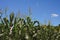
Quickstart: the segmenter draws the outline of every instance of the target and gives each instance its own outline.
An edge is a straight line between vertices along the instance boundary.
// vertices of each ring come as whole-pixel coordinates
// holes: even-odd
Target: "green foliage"
[[[18,18],[14,16],[14,12],[12,12],[9,17],[11,18],[9,19],[5,17],[0,19],[2,19],[2,20],[0,24],[0,40],[60,40],[60,23],[57,27],[50,25],[50,20],[48,24],[49,25],[42,25],[41,27],[39,21],[32,21],[30,17],[25,18],[27,19]],[[34,25],[37,23],[39,25]]]

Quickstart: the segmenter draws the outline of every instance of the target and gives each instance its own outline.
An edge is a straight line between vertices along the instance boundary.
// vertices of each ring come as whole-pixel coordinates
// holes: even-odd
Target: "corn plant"
[[[48,24],[49,25],[41,25],[40,22],[35,20],[36,21],[32,21],[30,17],[26,17],[26,19],[19,17],[18,19],[14,14],[14,12],[11,12],[10,16],[9,14],[9,20],[8,17],[1,18],[3,16],[0,16],[1,20],[0,23],[0,40],[60,40],[60,23],[58,26],[54,26],[50,25],[50,20]],[[37,26],[36,24],[37,22]]]

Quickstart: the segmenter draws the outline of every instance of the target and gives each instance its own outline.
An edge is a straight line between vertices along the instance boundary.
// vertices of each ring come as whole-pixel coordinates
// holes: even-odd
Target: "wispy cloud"
[[[36,2],[36,6],[39,7],[39,2]]]
[[[58,17],[59,15],[55,13],[51,14],[51,17]]]

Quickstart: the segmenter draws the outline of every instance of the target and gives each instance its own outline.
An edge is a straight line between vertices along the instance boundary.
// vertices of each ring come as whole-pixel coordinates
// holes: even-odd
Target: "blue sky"
[[[0,8],[2,9],[6,9],[4,8],[8,7],[8,10],[7,15],[9,15],[12,10],[13,12],[14,10],[15,14],[19,11],[17,10],[20,10],[20,13],[23,14],[28,15],[29,11],[28,13],[28,9],[30,6],[32,14],[31,16],[32,20],[36,20],[40,21],[40,23],[44,24],[45,19],[47,24],[48,20],[52,21],[51,22],[51,24],[56,25],[58,25],[60,22],[60,0],[0,0]]]

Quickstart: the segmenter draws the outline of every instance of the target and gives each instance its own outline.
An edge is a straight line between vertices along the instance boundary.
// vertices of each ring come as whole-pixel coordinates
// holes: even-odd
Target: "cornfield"
[[[41,26],[39,22],[40,21],[32,21],[30,17],[26,17],[26,19],[22,18],[19,18],[15,17],[14,12],[12,12],[9,17],[9,19],[6,17],[2,18],[1,14],[0,17],[0,40],[60,40],[60,24],[57,26],[56,27],[49,24],[47,25],[43,25]],[[38,23],[37,24],[37,25],[34,24]]]

